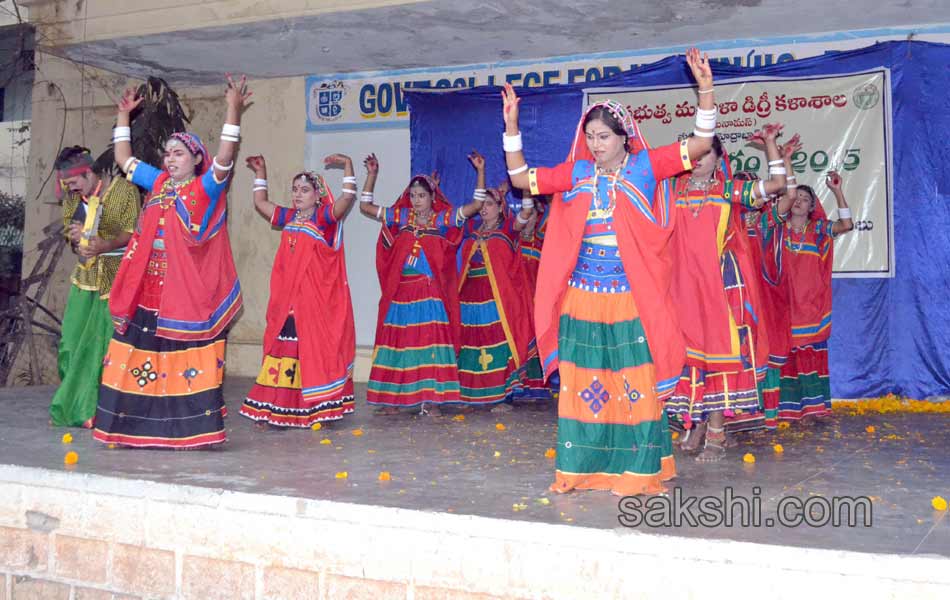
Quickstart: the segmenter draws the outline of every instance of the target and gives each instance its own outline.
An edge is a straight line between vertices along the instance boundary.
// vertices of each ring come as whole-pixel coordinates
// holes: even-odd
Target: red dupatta
[[[670,293],[672,262],[669,245],[674,226],[669,218],[668,191],[663,182],[658,180],[652,208],[657,223],[652,222],[629,202],[618,202],[614,212],[614,225],[624,269],[633,284],[632,291],[647,337],[656,372],[658,399],[668,396],[673,390],[682,370],[685,351],[679,322]],[[569,202],[563,202],[563,194],[555,194],[551,203],[539,268],[534,311],[538,345],[546,378],[558,367],[557,355],[559,326],[562,301],[581,246],[591,199],[591,193],[579,193]],[[594,162],[586,144],[583,128],[584,114],[578,123],[568,161],[586,160]],[[629,152],[634,154],[649,148],[643,139],[636,124],[630,121],[628,135]]]
[[[376,248],[376,263],[381,292],[377,322],[376,335],[379,340],[388,309],[401,279],[403,266],[410,255],[420,251],[424,253],[433,273],[433,281],[447,312],[456,353],[460,350],[460,309],[458,299],[458,275],[456,261],[456,252],[461,239],[461,229],[452,226],[447,236],[438,235],[433,231],[436,227],[433,223],[421,226],[382,225]],[[432,211],[434,220],[441,211],[452,211],[452,206],[432,179],[427,176],[414,176],[391,209],[397,211],[404,208],[411,210],[410,187],[418,180],[426,180],[433,192]]]
[[[531,318],[532,314],[532,296],[530,286],[520,252],[518,231],[513,239],[502,231],[503,226],[514,218],[504,198],[495,189],[487,190],[502,207],[500,226],[486,238],[466,237],[462,244],[461,254],[463,262],[459,285],[460,293],[469,273],[472,257],[480,248],[502,324],[516,367],[526,362],[529,347],[533,337]]]
[[[305,392],[326,384],[329,378],[335,380],[350,374],[355,356],[355,335],[353,311],[345,264],[342,221],[329,224],[308,220],[304,222],[289,221],[284,227],[272,270],[263,347],[265,356],[270,353],[289,314],[293,309],[297,331],[302,386]],[[316,210],[332,210],[335,199],[323,180],[319,177],[321,198]],[[316,365],[317,369],[307,369],[308,365]],[[324,390],[329,394],[336,390]]]

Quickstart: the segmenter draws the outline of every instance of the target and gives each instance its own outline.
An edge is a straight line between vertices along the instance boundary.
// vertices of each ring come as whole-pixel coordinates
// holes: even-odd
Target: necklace
[[[698,180],[691,176],[687,183],[685,195],[686,203],[690,210],[694,218],[697,218],[702,211],[709,199],[708,191],[717,181],[715,177],[715,172],[710,177],[704,180]],[[703,197],[695,208],[689,198],[689,190],[702,191]]]
[[[625,154],[622,162],[615,167],[610,168],[600,167],[596,167],[593,185],[594,187],[594,210],[600,213],[600,217],[605,224],[611,218],[616,207],[616,191],[617,181],[621,172],[626,165],[629,158],[629,154]],[[607,199],[604,203],[600,190],[599,181],[601,176],[607,177]]]
[[[793,252],[798,253],[801,251],[805,244],[807,233],[806,233],[809,223],[807,219],[801,228],[797,228],[790,222],[787,223],[790,231],[789,240],[789,247]],[[795,234],[799,234],[800,236],[797,244],[795,238]]]

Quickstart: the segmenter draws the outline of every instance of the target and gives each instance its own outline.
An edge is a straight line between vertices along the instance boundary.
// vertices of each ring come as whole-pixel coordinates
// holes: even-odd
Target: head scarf
[[[583,129],[586,118],[594,109],[601,108],[607,110],[620,123],[628,137],[627,147],[630,154],[635,154],[645,149],[649,149],[640,132],[638,125],[632,117],[632,113],[629,109],[618,102],[609,99],[591,105],[587,107],[578,123],[572,148],[568,157],[569,161],[585,160],[594,161],[593,156],[587,146],[585,133]]]
[[[329,193],[329,189],[324,178],[319,174],[310,170],[306,170],[295,175],[292,180],[292,183],[300,178],[306,179],[314,188],[317,194],[320,203],[325,203],[332,206],[334,202],[333,196]]]
[[[453,208],[439,187],[431,177],[427,175],[417,175],[412,178],[407,186],[393,206],[394,209],[407,208],[412,208],[410,197],[411,187],[418,182],[425,181],[432,191],[432,210],[436,213]]]
[[[205,174],[211,167],[212,163],[211,158],[205,146],[199,137],[195,134],[188,132],[176,132],[169,136],[168,141],[175,140],[181,143],[195,156],[201,156],[202,160],[199,166],[197,175],[200,176]]]
[[[58,160],[55,165],[57,172],[57,185],[55,190],[56,200],[61,200],[66,189],[65,179],[81,175],[87,172],[91,172],[94,162],[91,152],[87,149],[83,149],[83,151],[75,154],[64,160]]]

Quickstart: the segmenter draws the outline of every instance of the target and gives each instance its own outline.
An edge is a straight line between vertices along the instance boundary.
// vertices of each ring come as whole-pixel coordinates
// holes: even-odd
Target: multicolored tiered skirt
[[[100,297],[99,291],[84,290],[72,285],[63,320],[62,334],[59,348],[58,363],[61,384],[55,393],[49,409],[50,419],[54,425],[91,428],[96,410],[102,371],[102,363],[114,331],[107,300]]]
[[[831,397],[828,364],[828,345],[826,340],[817,343],[795,348],[791,352],[787,361],[781,368],[781,394],[778,414],[779,420],[797,420],[807,417],[823,417],[831,414]]]
[[[248,394],[240,410],[240,414],[253,420],[283,427],[307,428],[318,422],[338,420],[354,411],[354,401],[352,369],[341,377],[322,385],[302,388],[302,370],[316,367],[301,364],[299,358],[299,344],[294,316],[290,315],[286,320],[270,353],[266,355],[255,384]]]
[[[775,429],[777,426],[780,402],[781,388],[780,368],[769,365],[765,377],[758,385],[760,401],[761,401],[761,410],[764,416],[764,426],[768,429]]]
[[[673,393],[666,405],[668,413],[676,416],[688,429],[694,423],[706,422],[709,413],[724,412],[732,432],[764,427],[764,414],[760,412],[760,403],[758,393],[758,372],[764,376],[766,365],[754,365],[754,343],[751,328],[743,323],[742,315],[746,310],[742,297],[745,284],[734,254],[730,251],[725,251],[721,260],[723,285],[733,316],[737,331],[739,355],[722,357],[708,356],[695,349],[687,348],[687,363]],[[704,369],[694,364],[715,365],[717,361],[742,367],[737,369],[727,370]]]
[[[416,406],[425,402],[440,403],[460,402],[460,388],[456,358],[447,311],[431,279],[414,271],[404,269],[399,285],[389,307],[376,343],[367,391],[367,403],[403,407]]]
[[[558,439],[555,480],[551,491],[565,492],[575,489],[609,490],[618,495],[655,494],[665,491],[663,483],[676,475],[671,436],[663,406],[655,394],[656,377],[648,342],[631,292],[601,293],[574,287],[573,280],[563,300],[559,325],[559,359],[560,379]]]
[[[209,341],[185,342],[156,337],[157,312],[139,307],[125,334],[115,333],[109,345],[105,359],[93,434],[95,439],[104,443],[135,447],[194,448],[226,442],[223,418],[227,415],[222,392],[225,361],[225,334]]]

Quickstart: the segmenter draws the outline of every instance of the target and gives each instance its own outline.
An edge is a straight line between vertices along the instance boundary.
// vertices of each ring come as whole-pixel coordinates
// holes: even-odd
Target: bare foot
[[[255,428],[260,431],[266,431],[269,429],[268,424],[266,421],[256,421],[255,424]]]
[[[726,436],[724,429],[717,429],[709,427],[706,433],[703,449],[694,459],[698,462],[716,462],[721,460],[724,456],[726,452],[725,444]]]
[[[435,404],[431,403],[424,403],[420,412],[420,414],[426,415],[434,417],[442,416],[442,412],[439,406]]]
[[[691,453],[697,451],[703,443],[705,437],[707,425],[704,423],[695,423],[691,429],[687,429],[684,438],[680,443],[680,447],[683,451]]]

